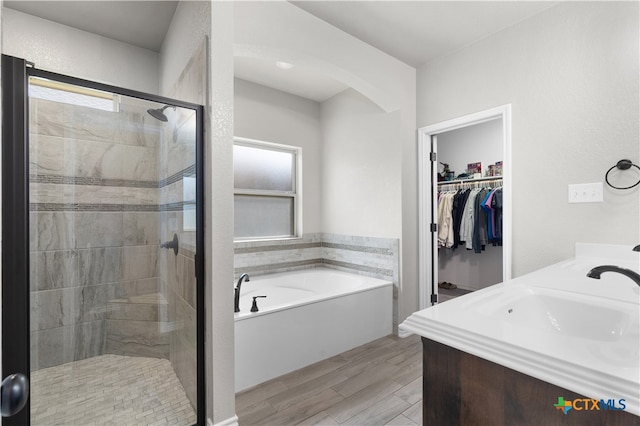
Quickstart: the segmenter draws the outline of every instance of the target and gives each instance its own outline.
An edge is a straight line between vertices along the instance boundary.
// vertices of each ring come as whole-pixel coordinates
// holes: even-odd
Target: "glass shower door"
[[[189,425],[202,421],[202,388],[199,353],[204,350],[200,320],[201,282],[197,276],[196,255],[201,244],[200,170],[197,161],[201,142],[199,108],[162,98],[152,101],[123,93],[75,83],[75,79],[60,80],[42,71],[28,80],[28,156],[30,367],[30,423],[35,425],[72,424],[156,424]]]

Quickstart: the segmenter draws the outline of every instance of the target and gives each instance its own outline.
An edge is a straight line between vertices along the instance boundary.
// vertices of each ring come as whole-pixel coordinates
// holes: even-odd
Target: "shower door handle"
[[[5,377],[1,384],[0,393],[0,409],[2,417],[9,417],[14,415],[24,408],[27,402],[29,393],[29,380],[23,373],[17,373]]]

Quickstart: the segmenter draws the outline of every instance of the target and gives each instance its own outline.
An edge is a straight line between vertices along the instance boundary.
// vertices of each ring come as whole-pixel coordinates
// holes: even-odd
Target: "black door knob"
[[[29,380],[23,373],[17,373],[7,376],[2,382],[0,392],[0,405],[2,417],[9,417],[18,413],[27,403],[29,392]]]

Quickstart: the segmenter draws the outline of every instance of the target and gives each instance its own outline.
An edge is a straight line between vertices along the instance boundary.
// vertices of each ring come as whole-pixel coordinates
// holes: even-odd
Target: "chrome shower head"
[[[164,113],[164,110],[171,107],[175,110],[175,106],[165,105],[164,107],[157,109],[148,109],[147,112],[153,117],[163,122],[167,122],[169,120],[168,119]]]

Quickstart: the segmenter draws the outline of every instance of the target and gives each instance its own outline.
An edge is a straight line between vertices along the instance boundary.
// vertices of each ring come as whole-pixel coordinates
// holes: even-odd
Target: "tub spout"
[[[239,303],[241,286],[243,281],[250,281],[250,276],[246,273],[244,273],[240,276],[234,291],[234,312],[240,312]]]
[[[632,270],[612,265],[602,265],[593,268],[587,273],[587,277],[598,279],[600,279],[603,272],[614,272],[619,273],[628,277],[632,280],[640,287],[640,274]]]

